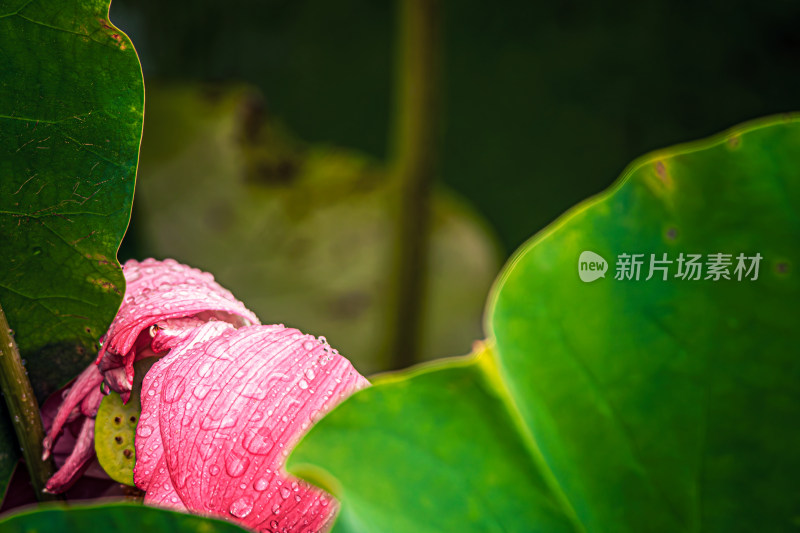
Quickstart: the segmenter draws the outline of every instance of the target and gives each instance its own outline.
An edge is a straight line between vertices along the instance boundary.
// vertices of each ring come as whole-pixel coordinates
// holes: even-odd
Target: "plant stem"
[[[437,167],[437,135],[439,131],[439,68],[441,0],[399,0],[399,32],[398,91],[395,103],[395,120],[393,160],[393,170],[398,189],[399,214],[397,218],[394,283],[392,299],[394,314],[391,321],[389,338],[390,364],[393,368],[402,368],[418,362],[422,329],[424,323],[423,308],[425,292],[429,242],[431,199],[431,187]]]
[[[39,501],[48,501],[60,498],[43,492],[44,485],[54,472],[53,460],[42,461],[44,430],[41,422],[39,406],[26,371],[22,363],[19,352],[1,305],[0,307],[0,389],[3,393],[17,438],[20,445],[36,496]]]

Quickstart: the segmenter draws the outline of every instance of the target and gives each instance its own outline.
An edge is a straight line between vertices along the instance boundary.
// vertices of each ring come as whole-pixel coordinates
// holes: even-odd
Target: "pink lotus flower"
[[[123,268],[128,284],[124,303],[105,337],[98,361],[80,375],[64,398],[45,439],[45,455],[49,454],[54,442],[65,423],[84,418],[73,452],[47,485],[47,491],[61,492],[77,479],[93,457],[94,420],[101,398],[101,382],[129,398],[133,380],[133,362],[144,357],[161,357],[146,374],[141,390],[142,410],[137,428],[134,483],[146,492],[144,503],[224,517],[261,531],[319,531],[332,521],[336,505],[327,494],[287,475],[283,469],[285,457],[310,424],[354,391],[369,385],[327,342],[280,325],[260,326],[257,318],[209,275],[169,260],[162,262],[149,260],[139,263],[130,260]]]

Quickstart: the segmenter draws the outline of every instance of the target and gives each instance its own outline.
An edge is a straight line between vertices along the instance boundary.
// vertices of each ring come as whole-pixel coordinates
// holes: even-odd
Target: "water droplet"
[[[280,490],[281,497],[284,499],[288,499],[291,494],[291,492],[288,488],[284,487],[281,487]]]
[[[275,504],[274,506],[273,504],[272,510],[273,514],[279,514],[280,512],[280,506],[279,504]]]
[[[305,375],[309,380],[313,380],[315,376],[314,370],[310,368],[305,371]]]
[[[266,478],[259,478],[259,479],[255,481],[253,486],[256,491],[261,492],[265,491],[268,488],[269,484],[269,480]]]
[[[205,384],[201,383],[196,386],[192,392],[192,393],[196,398],[201,400],[206,397],[208,393],[212,390],[212,386]]]
[[[172,403],[179,399],[183,395],[185,387],[184,379],[173,379],[166,382],[164,388],[164,400],[168,403]]]
[[[256,400],[263,400],[267,397],[269,390],[260,383],[259,380],[252,380],[244,383],[244,384],[239,393],[243,397]]]
[[[200,455],[202,459],[207,460],[213,453],[216,448],[212,445],[214,436],[213,434],[206,434],[203,438],[203,440],[197,444],[197,448]]]
[[[209,472],[212,476],[216,476],[219,473],[220,469],[215,463],[214,465],[213,465],[209,468]]]
[[[210,373],[211,369],[211,363],[204,363],[198,368],[197,372],[200,377],[205,377]]]
[[[139,426],[137,429],[137,434],[140,436],[145,438],[150,436],[152,433],[152,428],[149,426],[145,425],[143,426]]]
[[[280,419],[284,422],[288,422],[288,417],[286,416],[284,416]]]
[[[234,516],[238,518],[243,518],[249,515],[253,508],[253,499],[249,496],[244,496],[237,500],[231,505],[230,509],[230,513]]]
[[[301,379],[298,383],[298,387],[305,390],[306,389],[308,388],[308,384],[306,380],[305,379]]]
[[[310,351],[314,349],[315,345],[311,340],[308,340],[303,343],[303,348],[308,351]]]
[[[272,520],[270,523],[270,527],[276,530],[279,526],[278,522],[276,520]]]
[[[250,459],[239,452],[234,451],[229,454],[226,460],[226,470],[229,475],[233,477],[237,477],[243,474],[250,465]]]
[[[270,429],[266,427],[257,428],[253,427],[245,431],[242,443],[245,448],[250,452],[256,455],[264,455],[272,448],[273,442],[270,436]]]
[[[233,427],[237,424],[239,412],[228,412],[220,419],[215,419],[211,417],[211,415],[202,418],[200,424],[201,429],[208,431],[211,430],[225,429]]]

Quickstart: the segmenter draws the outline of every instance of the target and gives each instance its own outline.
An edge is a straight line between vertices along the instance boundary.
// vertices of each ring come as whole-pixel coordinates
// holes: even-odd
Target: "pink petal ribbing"
[[[311,424],[345,397],[369,384],[343,357],[313,337],[281,326],[252,326],[223,332],[217,336],[184,349],[174,347],[170,358],[158,361],[148,372],[142,397],[156,396],[158,401],[147,400],[137,429],[136,450],[139,469],[140,446],[151,471],[146,496],[149,501],[165,501],[173,490],[189,511],[224,517],[260,531],[287,529],[294,532],[317,531],[329,523],[336,504],[327,494],[287,475],[283,467],[288,452]],[[161,434],[163,455],[171,483],[170,487],[155,481],[159,465],[148,446],[150,437],[157,432]]]
[[[187,512],[186,508],[183,504],[173,486],[171,478],[166,466],[166,461],[162,454],[159,461],[155,466],[154,474],[150,480],[155,487],[159,490],[149,490],[145,495],[143,502],[145,504],[180,511]]]
[[[140,339],[140,334],[158,322],[169,319],[202,315],[205,320],[213,318],[229,322],[236,327],[259,323],[258,318],[228,291],[215,282],[212,275],[176,262],[170,259],[159,261],[149,259],[140,263],[132,260],[125,263],[123,270],[127,285],[124,301],[107,333],[97,361],[103,374],[118,367],[126,368],[123,375],[118,375],[108,384],[118,392],[129,391],[133,381],[133,364],[139,350],[149,346],[149,338]]]
[[[153,431],[138,432],[136,439],[136,461],[134,469],[134,481],[137,487],[147,491],[153,478],[160,478],[159,469],[165,468],[161,432],[157,428],[158,421],[153,413],[157,413],[161,395],[161,388],[164,372],[175,358],[184,357],[186,352],[196,344],[217,336],[226,330],[234,328],[231,324],[215,321],[194,326],[188,319],[183,319],[188,321],[186,328],[180,328],[181,324],[172,324],[168,327],[159,328],[154,339],[155,344],[169,345],[172,349],[170,353],[155,363],[146,374],[142,384],[141,399],[141,412],[139,422],[140,427],[156,427]],[[172,504],[172,494],[162,495],[157,501]],[[152,426],[150,420],[151,416],[154,420]]]

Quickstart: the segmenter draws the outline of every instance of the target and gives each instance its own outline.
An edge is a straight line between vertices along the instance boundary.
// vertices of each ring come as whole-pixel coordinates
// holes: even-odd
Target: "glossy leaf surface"
[[[108,21],[109,0],[65,3],[61,0],[4,1],[0,5],[0,252],[0,298],[40,399],[75,375],[90,359],[94,344],[112,320],[124,292],[124,280],[115,255],[129,219],[143,118],[143,82],[138,58],[128,38]]]
[[[140,533],[144,531],[159,531],[175,533],[243,533],[245,530],[232,523],[132,504],[117,503],[108,505],[62,507],[54,506],[20,512],[0,520],[0,530],[9,533],[28,533],[32,531],[93,531],[99,528],[120,533]]]
[[[124,280],[115,256],[129,219],[143,118],[143,82],[138,58],[128,38],[108,21],[109,0],[66,2],[59,0],[7,0],[0,2],[0,300],[18,344],[39,401],[73,377],[91,359],[96,341],[112,320],[124,291]],[[18,454],[8,429],[0,429],[7,444],[0,448],[0,474],[2,487]],[[4,417],[5,405],[0,405],[0,417]]]
[[[800,120],[789,115],[747,124],[711,139],[654,153],[635,162],[609,191],[579,206],[523,246],[506,267],[490,297],[486,320],[494,353],[391,376],[351,398],[316,425],[290,458],[290,469],[325,487],[343,501],[339,531],[426,531],[457,523],[459,531],[790,531],[797,523],[800,432],[800,369],[796,356],[799,284],[794,270],[800,259]],[[710,254],[732,254],[728,279],[676,279],[680,253],[702,254],[703,265]],[[588,283],[579,278],[579,259],[583,251],[592,251],[608,261],[607,275]],[[640,279],[615,279],[619,254],[645,254]],[[535,516],[496,512],[497,502],[522,502],[551,512]],[[757,280],[752,271],[739,281],[735,268],[739,254],[762,257]],[[673,260],[665,280],[658,269],[648,281],[650,255]],[[484,383],[484,393],[462,384],[465,373]],[[479,506],[475,521],[464,517],[471,504]],[[524,481],[511,482],[503,473],[512,472]],[[465,451],[474,448],[483,452],[471,457]]]

